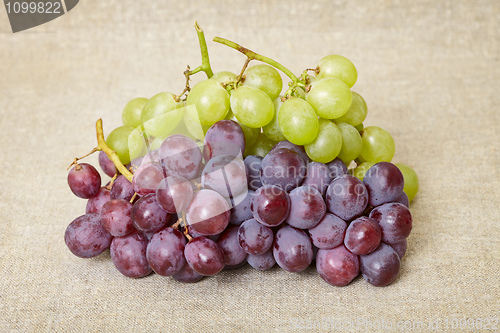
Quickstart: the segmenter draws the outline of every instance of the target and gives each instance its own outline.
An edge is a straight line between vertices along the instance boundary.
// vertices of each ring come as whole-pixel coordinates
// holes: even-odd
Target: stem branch
[[[258,60],[268,64],[280,70],[290,78],[294,82],[298,82],[299,80],[292,72],[282,65],[274,60],[265,56],[261,55],[242,46],[236,43],[220,37],[214,37],[213,41],[230,47],[237,50],[245,55],[251,60]]]
[[[210,65],[208,50],[203,30],[201,28],[198,23],[198,22],[195,21],[195,27],[198,37],[201,51],[202,61],[202,65],[197,68],[190,73],[190,74],[194,74],[194,72],[198,69],[205,72],[208,78],[210,78],[213,76],[213,72]]]

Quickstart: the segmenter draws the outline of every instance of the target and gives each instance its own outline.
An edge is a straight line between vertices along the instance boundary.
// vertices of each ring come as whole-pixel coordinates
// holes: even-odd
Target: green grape
[[[139,128],[134,128],[130,126],[120,126],[113,130],[108,136],[106,140],[106,144],[113,150],[116,152],[123,165],[128,164],[132,160],[140,156],[143,151],[145,147],[145,142],[143,134]]]
[[[328,163],[337,157],[342,147],[342,136],[340,130],[336,124],[329,120],[323,119],[319,119],[319,131],[317,137],[311,143],[304,146],[307,155],[315,162]]]
[[[240,123],[239,122],[234,115],[230,109],[225,119],[233,120],[234,121],[238,123],[242,129],[245,139],[245,146],[249,145],[250,146],[254,144],[257,140],[262,129],[258,128],[251,128]]]
[[[142,124],[141,115],[144,105],[148,102],[148,98],[135,98],[128,102],[124,108],[122,112],[122,121],[125,126],[137,127]]]
[[[354,126],[360,125],[366,118],[368,110],[367,109],[367,105],[365,101],[361,95],[355,92],[352,92],[352,102],[350,107],[346,114],[334,120],[337,122],[344,122]]]
[[[366,162],[359,164],[356,168],[352,170],[352,175],[359,179],[359,180],[363,181],[364,177],[366,173],[375,163],[371,162]]]
[[[358,129],[358,132],[362,132],[364,128],[364,126],[362,122],[361,124],[360,124],[356,126],[355,127],[357,131]]]
[[[261,90],[252,86],[242,85],[233,91],[230,100],[232,112],[241,124],[253,128],[259,128],[268,124],[272,119],[275,112],[273,102],[269,96]]]
[[[273,118],[269,124],[265,125],[262,129],[263,133],[270,139],[274,141],[281,141],[286,140],[286,139],[282,133],[280,127],[279,128],[278,116],[279,110],[283,102],[281,101],[281,97],[277,96],[279,97],[274,100],[275,113]]]
[[[220,83],[221,84],[227,85],[229,83],[233,81],[236,81],[237,75],[231,72],[227,71],[222,71],[214,74],[210,79],[214,80]]]
[[[155,137],[152,141],[151,139],[149,146],[150,146],[150,150],[154,150],[158,149],[166,138]]]
[[[319,79],[327,77],[334,77],[339,79],[346,83],[350,88],[356,83],[357,79],[357,71],[353,63],[348,59],[342,56],[338,55],[330,55],[321,59],[318,65],[319,71],[317,78]]]
[[[310,104],[298,97],[291,97],[283,103],[279,110],[279,115],[278,119],[281,132],[287,140],[297,145],[304,145],[312,142],[318,134],[319,126],[318,118]]]
[[[190,135],[186,136],[191,137],[201,141],[203,141],[206,133],[210,127],[209,125],[203,125],[198,122],[200,121],[193,120],[193,119],[190,112],[189,111],[190,109],[194,109],[194,116],[196,117],[198,116],[194,107],[188,107],[187,106],[185,115],[183,120],[185,128],[186,128]]]
[[[275,146],[277,142],[270,140],[264,133],[260,133],[258,139],[254,145],[250,146],[246,146],[245,153],[244,151],[244,156],[252,155],[256,155],[261,156],[263,157],[267,155],[271,149]]]
[[[418,191],[419,187],[419,180],[417,175],[415,171],[410,167],[404,164],[398,163],[394,164],[399,168],[403,175],[404,179],[404,188],[403,190],[406,194],[407,195],[410,202],[413,200]]]
[[[352,101],[352,94],[350,88],[342,81],[336,78],[333,77],[329,78],[324,78],[313,82],[310,86],[310,90],[306,95],[306,99],[314,109],[319,117],[326,119],[333,119],[338,118],[347,113]]]
[[[346,123],[338,123],[337,126],[339,127],[342,137],[342,146],[341,150],[337,156],[343,161],[345,165],[349,165],[350,162],[359,156],[362,146],[362,141],[361,136],[354,126]]]
[[[372,162],[376,163],[384,161],[389,162],[392,160],[395,152],[395,144],[393,138],[388,132],[381,128],[376,126],[370,126],[363,129],[362,134],[362,147],[361,152],[358,158],[361,162]]]
[[[160,93],[152,97],[144,106],[141,114],[141,118],[144,128],[148,135],[159,137],[166,137],[182,120],[184,113],[184,109],[182,103],[177,102],[174,98],[175,97],[172,93],[164,92],[165,93]]]
[[[244,85],[252,86],[262,90],[273,100],[278,97],[282,90],[283,86],[282,78],[277,70],[270,66],[265,64],[261,64],[250,67],[245,72],[243,84]]]
[[[197,117],[190,116],[194,120],[199,119],[200,124],[210,126],[220,120],[224,119],[230,107],[229,93],[221,85],[217,80],[207,79],[200,82],[193,87],[189,93],[186,102],[186,106],[195,106],[196,108]]]

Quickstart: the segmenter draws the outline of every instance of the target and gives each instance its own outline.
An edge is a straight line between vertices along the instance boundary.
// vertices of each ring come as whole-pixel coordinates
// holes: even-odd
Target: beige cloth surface
[[[466,331],[480,331],[478,322],[499,317],[500,259],[499,177],[500,73],[500,3],[496,1],[264,1],[86,1],[65,15],[49,23],[21,33],[11,34],[5,10],[0,10],[0,255],[0,332],[104,331],[277,332],[340,331],[333,325],[342,325],[343,331],[399,331],[422,332],[433,328],[447,332],[462,328],[458,320],[469,319]],[[324,283],[313,267],[297,275],[276,268],[262,273],[249,267],[236,271],[226,271],[191,286],[155,274],[142,279],[127,279],[115,269],[107,253],[93,259],[80,259],[70,253],[62,240],[66,226],[85,211],[85,201],[73,196],[66,184],[66,168],[75,156],[83,155],[95,146],[94,122],[102,116],[106,133],[121,123],[121,110],[129,99],[139,96],[149,97],[161,91],[181,92],[184,82],[182,73],[188,63],[193,68],[201,63],[193,22],[197,19],[208,37],[213,70],[239,71],[245,58],[233,50],[210,41],[215,35],[225,37],[277,60],[296,73],[315,65],[320,58],[331,53],[345,55],[356,64],[359,75],[353,90],[363,94],[370,109],[365,125],[378,125],[390,131],[398,146],[394,161],[411,165],[420,175],[420,191],[411,208],[415,222],[398,281],[385,288],[375,288],[359,277],[347,287],[337,288]],[[86,160],[96,165],[97,155]]]

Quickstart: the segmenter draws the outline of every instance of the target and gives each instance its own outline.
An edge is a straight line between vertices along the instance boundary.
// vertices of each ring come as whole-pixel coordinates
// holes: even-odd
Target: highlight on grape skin
[[[404,268],[406,249],[411,246],[410,234],[415,222],[411,217],[410,206],[418,202],[419,180],[416,171],[406,164],[392,162],[396,152],[395,137],[377,124],[365,124],[369,103],[353,87],[360,77],[354,63],[341,55],[326,55],[317,63],[305,64],[303,72],[296,75],[279,63],[228,40],[217,37],[213,40],[243,53],[247,58],[239,72],[220,71],[213,74],[203,31],[196,25],[202,56],[201,66],[179,71],[185,77],[173,92],[160,92],[149,98],[136,96],[126,104],[121,113],[122,124],[105,135],[101,119],[96,123],[97,145],[90,153],[97,152],[101,173],[90,164],[79,161],[88,155],[73,160],[67,179],[70,189],[77,197],[87,200],[85,215],[76,218],[67,228],[64,237],[68,249],[79,258],[95,257],[109,249],[111,260],[119,273],[132,278],[140,278],[154,273],[172,278],[171,283],[196,283],[207,277],[237,269],[246,275],[250,266],[263,276],[272,278],[274,274],[292,274],[305,270],[317,270],[319,278],[336,287],[361,283],[360,275],[373,286],[385,286],[393,283]],[[191,88],[192,76],[207,75]]]

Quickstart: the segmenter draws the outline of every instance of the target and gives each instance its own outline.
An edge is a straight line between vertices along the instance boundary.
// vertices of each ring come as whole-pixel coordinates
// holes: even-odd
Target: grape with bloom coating
[[[310,162],[307,166],[307,170],[305,179],[300,186],[306,186],[314,188],[319,191],[323,197],[328,186],[333,179],[330,169],[326,164],[318,162]]]
[[[186,263],[184,255],[184,249],[186,244],[186,240],[183,234],[175,228],[166,228],[154,234],[150,240],[147,246],[146,254],[149,265],[157,274],[164,276],[171,276],[179,272]]]
[[[101,187],[98,193],[87,201],[86,209],[86,213],[98,213],[100,212],[103,205],[110,200],[110,190],[109,190],[105,187]]]
[[[152,271],[147,259],[146,251],[148,243],[147,237],[141,233],[134,232],[124,237],[114,237],[111,243],[110,250],[110,255],[113,263],[119,272],[128,277],[137,278],[143,277],[149,275]]]
[[[363,182],[368,190],[369,194],[369,204],[372,206],[377,206],[385,203],[392,202],[398,199],[403,191],[404,185],[404,179],[402,174],[398,168],[394,164],[387,162],[379,162],[372,166],[367,172],[364,177]]]
[[[385,130],[376,126],[370,126],[364,128],[362,132],[362,148],[358,159],[362,162],[371,162],[376,163],[384,161],[389,163],[392,159],[395,152],[395,144],[391,135]]]
[[[317,162],[328,163],[337,157],[342,147],[342,136],[340,130],[336,124],[329,120],[323,119],[319,119],[319,129],[317,137],[310,143],[304,146],[306,153],[310,159]]]
[[[224,254],[221,248],[213,241],[205,237],[201,236],[192,239],[185,247],[185,251],[184,252],[186,260],[193,270],[200,274],[207,276],[211,276],[216,274],[224,268]]]
[[[241,128],[243,132],[245,140],[245,149],[250,146],[256,144],[257,140],[258,139],[261,132],[261,128],[251,128],[240,123],[231,110],[230,109],[225,119],[235,121]]]
[[[274,227],[280,225],[288,216],[290,208],[290,200],[288,194],[280,187],[273,185],[264,185],[256,191],[251,200],[251,208],[254,218],[260,223],[269,227]]]
[[[186,264],[182,267],[180,271],[173,275],[172,276],[174,279],[180,282],[187,283],[194,283],[198,282],[203,279],[204,276],[194,271],[189,264],[188,265],[186,261]]]
[[[152,233],[158,231],[166,226],[170,219],[170,214],[165,211],[160,207],[156,201],[156,193],[152,193],[146,195],[142,197],[133,205],[131,214],[131,218],[135,228],[142,232],[148,233]]]
[[[132,183],[124,176],[123,175],[119,175],[115,180],[111,189],[110,194],[110,199],[123,199],[129,201],[130,201],[134,194],[134,191]]]
[[[358,257],[346,249],[344,245],[341,245],[332,249],[319,249],[316,258],[316,268],[320,276],[328,283],[335,286],[344,286],[348,284],[359,274],[360,266]]]
[[[333,119],[338,118],[346,114],[350,107],[352,102],[352,93],[348,86],[342,81],[333,77],[329,77],[318,80],[312,83],[309,91],[306,95],[306,100],[312,107],[318,116],[325,119]]]
[[[126,165],[132,160],[140,156],[143,151],[145,147],[145,142],[143,137],[142,132],[135,128],[128,126],[121,126],[116,128],[110,133],[106,139],[106,143],[111,149],[115,151],[119,158],[122,164]]]
[[[133,177],[132,183],[134,190],[139,196],[143,196],[151,193],[155,193],[159,183],[164,179],[164,172],[162,167],[160,163],[156,162],[148,163],[143,162],[139,168],[134,172]]]
[[[327,165],[330,170],[330,176],[334,179],[337,177],[341,176],[348,173],[348,170],[346,166],[342,161],[340,158],[335,158],[334,160],[327,164]]]
[[[110,177],[113,177],[116,173],[117,175],[117,170],[114,164],[108,157],[104,151],[100,151],[99,154],[99,164],[104,173]]]
[[[378,246],[380,242],[382,233],[379,225],[375,221],[368,217],[362,216],[351,222],[346,231],[344,242],[346,248],[355,255],[364,255],[373,252]]]
[[[274,105],[272,99],[263,91],[255,87],[243,85],[234,90],[230,98],[231,110],[240,123],[251,128],[258,128],[267,125],[273,118],[275,112],[274,109]]]
[[[72,168],[68,174],[67,179],[68,184],[71,190],[76,196],[81,198],[88,199],[98,194],[101,186],[101,179],[100,175],[96,169],[92,165],[85,163],[81,163]]]
[[[294,189],[289,193],[290,203],[290,213],[285,222],[294,227],[302,229],[309,229],[315,227],[322,219],[326,212],[326,205],[320,192],[313,187],[301,186]]]
[[[400,258],[394,249],[390,246],[382,242],[381,242],[377,249],[369,254],[360,256],[360,269],[364,279],[371,284],[377,286],[387,286],[395,280],[400,270]]]
[[[135,128],[141,125],[142,121],[141,117],[143,108],[148,101],[148,99],[139,97],[140,98],[135,98],[129,101],[125,106],[122,112],[122,123],[126,126],[130,126]]]
[[[121,199],[112,199],[105,204],[102,208],[100,215],[101,222],[103,226],[112,236],[116,237],[120,237],[125,236],[130,233],[134,231],[134,227],[131,218],[132,204],[128,201]]]
[[[223,232],[217,241],[217,246],[218,244],[224,254],[224,263],[231,266],[238,265],[246,260],[247,254],[239,244],[238,237],[238,227],[230,227]]]
[[[263,91],[273,100],[278,97],[281,92],[283,85],[282,79],[278,71],[274,68],[268,65],[264,64],[260,64],[247,68],[244,75],[243,85],[247,85],[255,87]]]
[[[282,104],[279,110],[278,121],[281,132],[287,140],[297,145],[304,145],[312,142],[316,137],[318,135],[319,127],[318,119],[311,105],[302,99],[297,97],[291,97]]]
[[[82,258],[88,258],[97,256],[109,247],[113,237],[105,230],[101,223],[99,214],[85,214],[77,218],[70,223],[67,228],[64,236],[65,242],[70,251],[75,255]]]
[[[237,234],[238,238],[238,242],[240,246],[246,253],[256,255],[262,254],[268,251],[271,247],[273,243],[273,232],[271,228],[265,226],[258,222],[254,219],[250,219],[243,222],[239,227]]]
[[[202,172],[201,179],[202,186],[205,188],[212,189],[227,198],[238,195],[247,189],[247,175],[244,161],[229,155],[219,155],[208,161]]]
[[[198,120],[203,125],[211,125],[225,118],[230,108],[230,97],[228,92],[222,87],[220,83],[215,80],[206,79],[196,84],[190,91],[186,101],[187,111],[193,120]]]
[[[260,177],[261,164],[263,157],[256,155],[249,155],[244,159],[244,163],[246,168],[247,174],[248,189],[254,191],[261,187],[262,183]]]
[[[249,190],[243,192],[237,196],[231,198],[232,203],[233,207],[231,208],[231,212],[230,223],[234,225],[241,225],[241,223],[249,219],[254,218],[251,209],[251,199],[255,192],[253,190]]]
[[[163,166],[167,175],[174,175],[182,177],[188,180],[194,179],[197,175],[201,164],[202,164],[202,154],[197,144],[191,139],[183,135],[174,135],[167,138],[162,144],[159,150],[159,154]]]
[[[212,190],[202,189],[195,194],[187,210],[186,215],[187,222],[193,230],[201,235],[206,236],[215,235],[220,233],[228,226],[230,215],[230,207],[227,201],[218,193]]]
[[[404,187],[403,191],[405,192],[408,197],[408,200],[411,202],[414,198],[418,191],[419,185],[419,180],[417,175],[415,171],[410,167],[404,164],[400,163],[396,163],[395,165],[397,166],[403,175],[404,179]]]
[[[272,249],[269,250],[263,254],[259,255],[253,255],[249,254],[247,257],[247,262],[254,268],[260,270],[265,270],[269,269],[274,266],[276,262],[274,258]]]
[[[407,249],[407,239],[405,239],[402,241],[397,243],[391,244],[387,244],[389,245],[393,248],[398,255],[400,259],[402,259]]]
[[[265,185],[276,185],[288,192],[294,188],[300,185],[305,177],[306,171],[306,166],[302,158],[294,151],[284,148],[277,148],[279,149],[274,149],[265,156],[261,164],[261,182]]]
[[[152,97],[143,107],[141,115],[141,121],[147,134],[156,137],[165,137],[182,121],[184,114],[184,109],[182,104],[175,100],[175,96],[171,93],[167,92],[163,92]]]
[[[400,243],[408,237],[412,229],[412,217],[408,208],[400,203],[386,203],[373,209],[368,216],[380,225],[382,232],[382,240],[384,243],[391,244]]]
[[[236,157],[242,157],[243,153],[245,150],[245,139],[243,131],[239,124],[232,120],[221,120],[212,125],[207,132],[204,140],[203,153],[205,161],[208,161],[217,156],[224,155],[228,155]]]
[[[294,144],[289,141],[285,140],[277,143],[274,146],[271,150],[272,151],[280,148],[284,148],[289,149],[296,152],[302,158],[305,163],[309,163],[311,161],[310,160],[303,146]]]
[[[350,87],[351,87],[356,83],[357,79],[357,71],[353,63],[348,59],[340,55],[328,55],[321,59],[318,65],[319,72],[317,75],[317,79],[321,79],[327,77],[334,77],[340,79]]]
[[[368,111],[367,109],[367,105],[365,101],[361,95],[353,91],[352,94],[352,102],[350,107],[346,114],[340,117],[335,119],[336,122],[344,122],[356,127],[362,125],[363,121],[366,119]]]
[[[299,272],[305,269],[311,264],[313,256],[313,248],[310,239],[304,231],[290,226],[283,226],[276,234],[273,249],[273,254],[276,261],[280,267],[289,272]]]
[[[346,221],[349,221],[354,218],[361,215],[367,206],[369,197],[368,192],[364,184],[358,179],[350,175],[344,175],[334,179],[328,187],[326,195],[326,203],[328,211],[336,215]]]
[[[183,177],[175,176],[169,176],[162,180],[159,184],[156,191],[156,198],[158,205],[171,214],[179,212],[180,213],[186,210],[194,195],[192,184]]]
[[[344,240],[345,232],[348,226],[346,222],[340,218],[335,215],[330,213],[326,213],[320,222],[315,227],[308,230],[313,244],[315,247],[325,249],[330,249],[338,246],[342,244]]]

